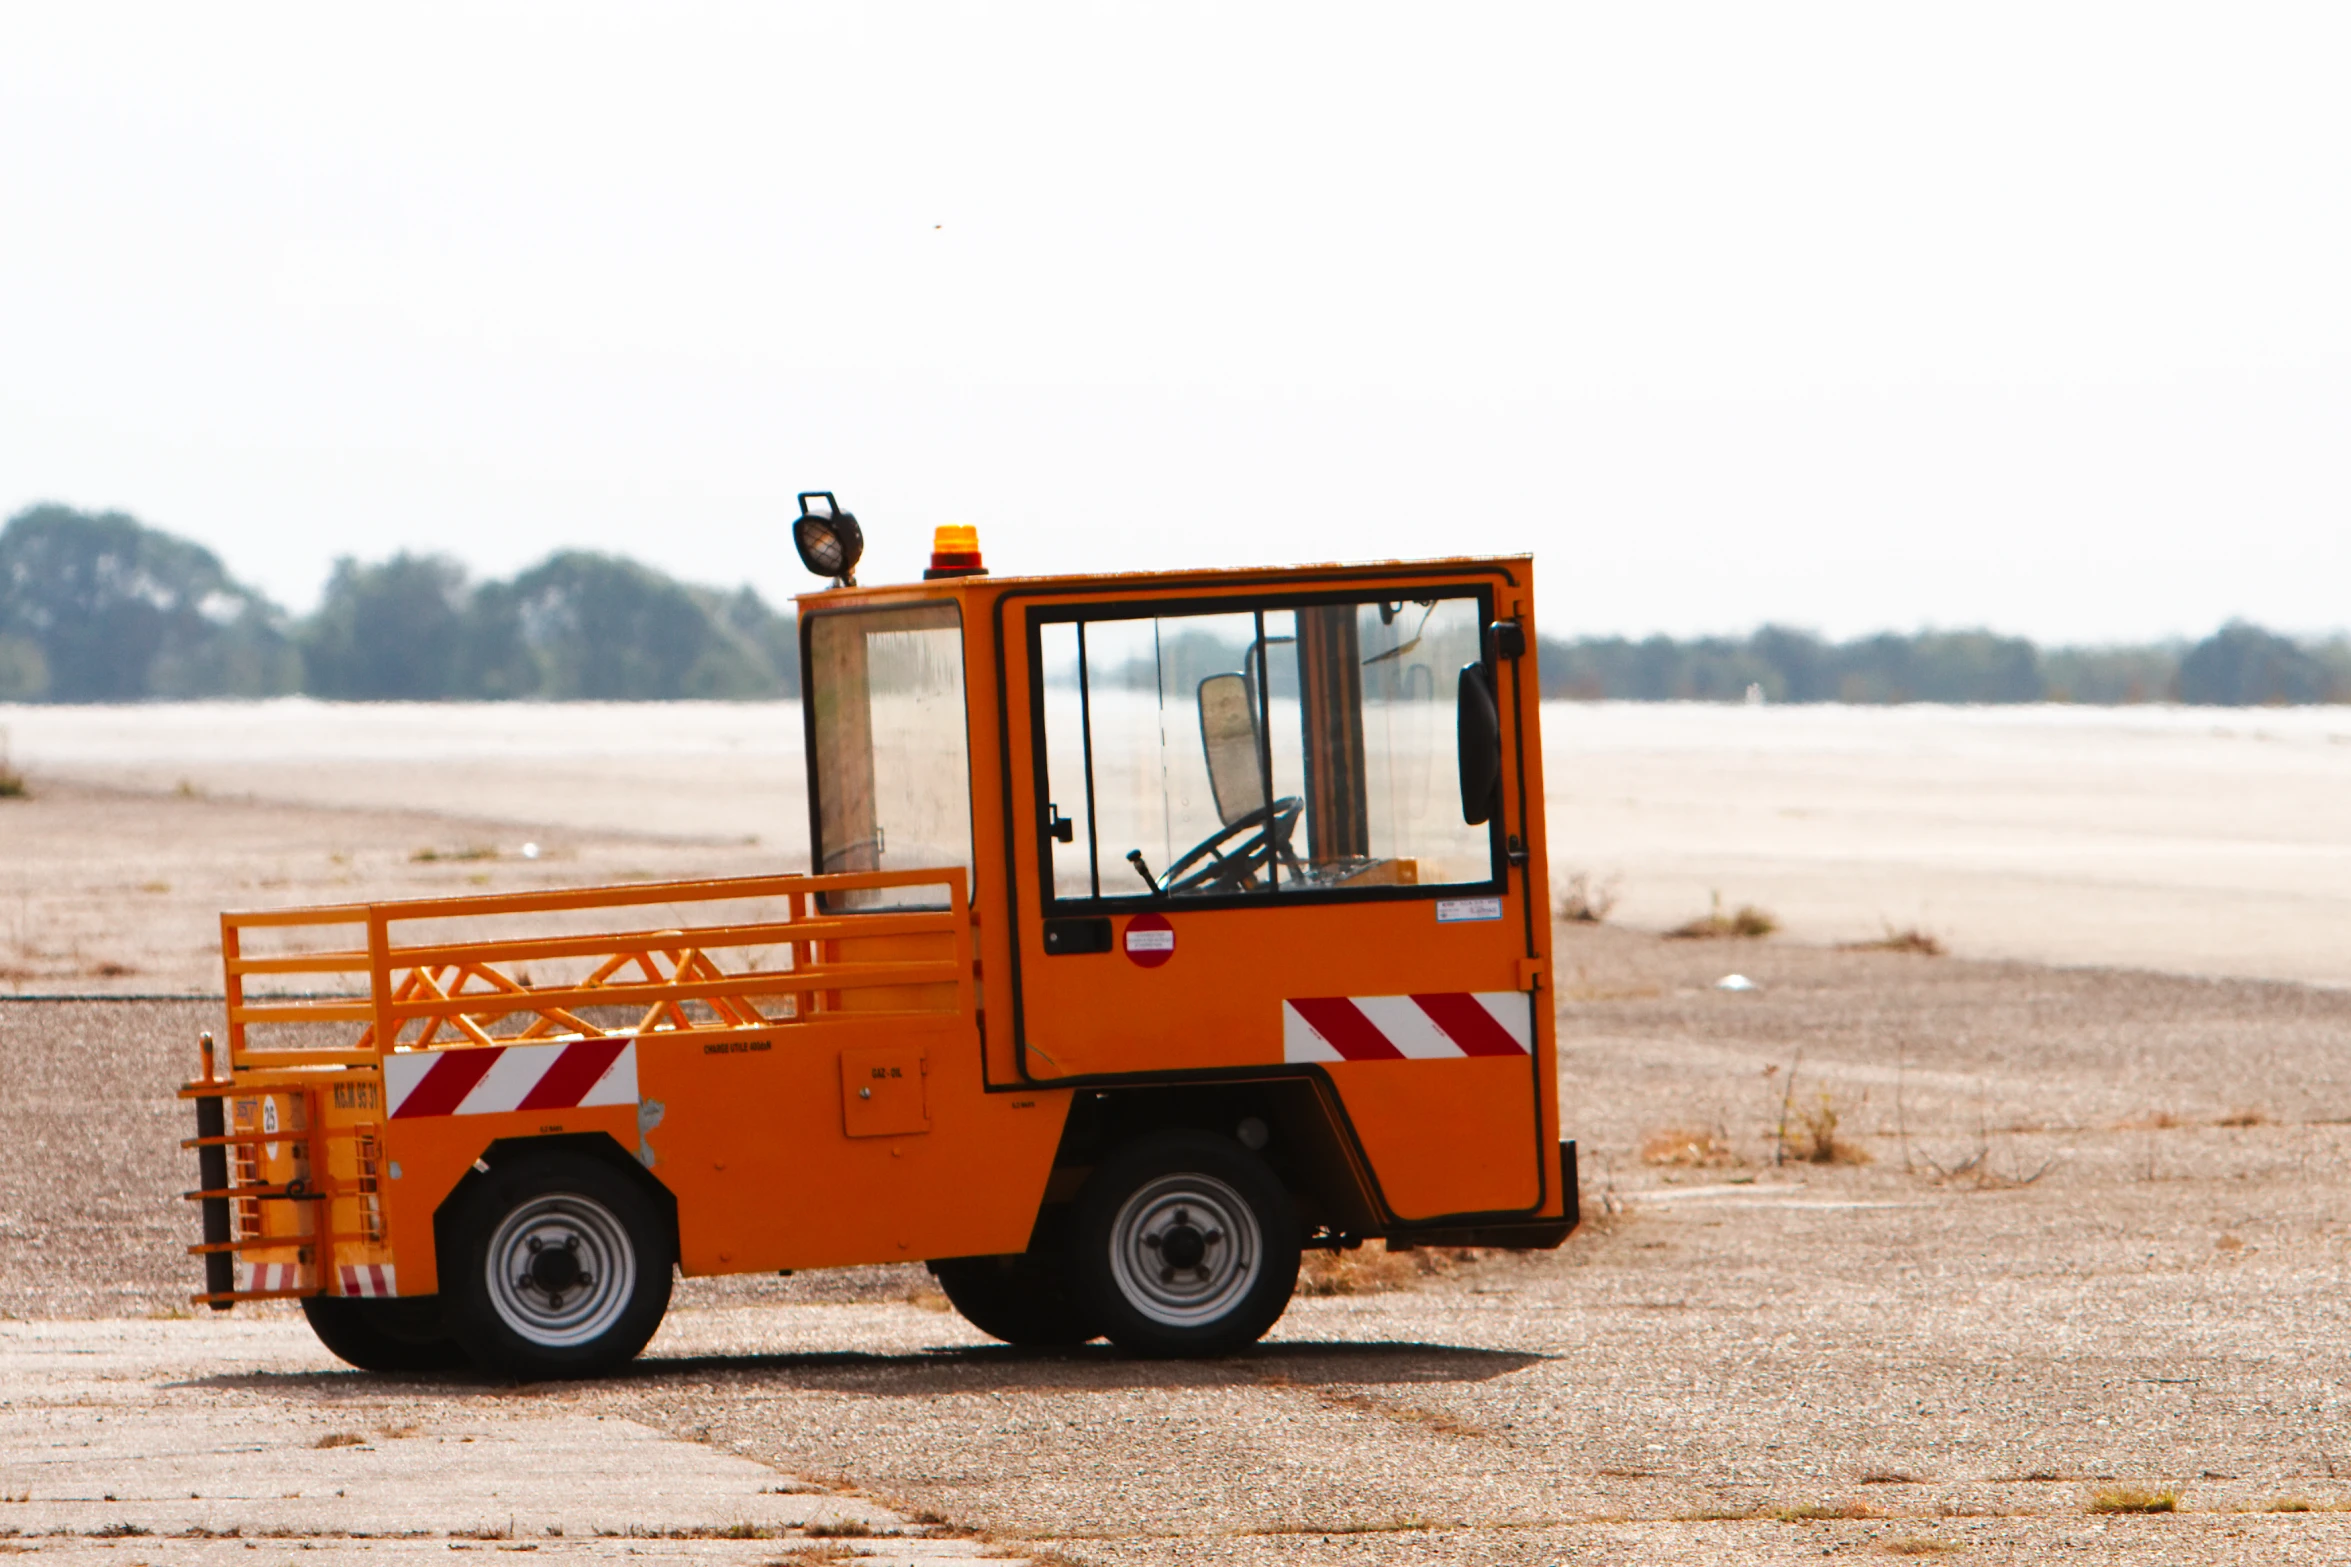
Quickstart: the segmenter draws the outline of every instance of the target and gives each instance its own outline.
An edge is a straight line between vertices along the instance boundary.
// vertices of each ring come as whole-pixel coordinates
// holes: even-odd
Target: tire
[[[508,1157],[467,1194],[449,1230],[453,1244],[444,1256],[442,1277],[452,1332],[476,1365],[489,1375],[523,1381],[591,1377],[608,1373],[635,1357],[658,1328],[668,1304],[675,1247],[672,1221],[664,1207],[627,1174],[585,1154],[556,1152]]]
[[[1155,1357],[1213,1356],[1237,1350],[1259,1339],[1283,1313],[1294,1290],[1300,1255],[1300,1224],[1292,1198],[1268,1165],[1227,1137],[1185,1130],[1154,1134],[1119,1152],[1099,1167],[1075,1205],[1070,1268],[1080,1304],[1115,1344],[1133,1354]]]
[[[1099,1336],[1099,1331],[1079,1305],[1059,1259],[1030,1253],[935,1260],[927,1266],[950,1302],[965,1319],[986,1334],[1018,1347],[1065,1347],[1083,1344]]]
[[[302,1297],[302,1310],[317,1339],[336,1357],[361,1370],[379,1373],[439,1372],[468,1368],[470,1359],[448,1333],[441,1316],[439,1298],[432,1296],[381,1299],[322,1296]]]

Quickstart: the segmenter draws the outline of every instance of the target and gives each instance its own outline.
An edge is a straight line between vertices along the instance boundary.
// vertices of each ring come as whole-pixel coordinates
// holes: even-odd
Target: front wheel
[[[451,1325],[459,1342],[485,1373],[524,1380],[601,1376],[633,1358],[657,1330],[669,1300],[674,1242],[667,1212],[628,1175],[591,1157],[566,1152],[515,1157],[493,1169],[466,1198],[453,1226],[454,1254],[443,1262]]]
[[[1074,1212],[1071,1278],[1080,1302],[1108,1338],[1130,1353],[1161,1357],[1227,1354],[1259,1339],[1284,1312],[1294,1290],[1300,1255],[1300,1223],[1290,1194],[1263,1161],[1227,1138],[1200,1132],[1163,1132],[1141,1140],[1106,1161],[1088,1183]]]
[[[1044,1348],[1081,1345],[1099,1335],[1071,1291],[1065,1270],[1056,1259],[1027,1253],[937,1260],[927,1266],[957,1312],[983,1332],[1015,1346]]]
[[[447,1334],[437,1297],[377,1298],[320,1296],[304,1296],[300,1303],[306,1319],[323,1346],[340,1359],[360,1369],[380,1373],[437,1372],[464,1368],[470,1363],[466,1354]]]

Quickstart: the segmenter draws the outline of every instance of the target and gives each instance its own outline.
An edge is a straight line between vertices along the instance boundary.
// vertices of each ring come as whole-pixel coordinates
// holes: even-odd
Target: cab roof
[[[1455,576],[1487,568],[1509,575],[1512,568],[1532,567],[1531,554],[1443,557],[1140,572],[1003,575],[988,573],[895,583],[866,583],[847,588],[821,588],[793,596],[802,614],[854,605],[994,594],[1004,590],[1048,587],[1062,591],[1116,591],[1260,584],[1276,586],[1290,580],[1339,577]]]

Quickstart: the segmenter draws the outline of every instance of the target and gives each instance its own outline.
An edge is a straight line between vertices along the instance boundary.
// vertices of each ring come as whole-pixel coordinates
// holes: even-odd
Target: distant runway
[[[1544,709],[1552,869],[1621,879],[1620,923],[1662,928],[1704,911],[1711,895],[1767,908],[1798,941],[1835,942],[1918,925],[1967,955],[2351,984],[2351,709],[1729,707],[1697,704],[1553,703]],[[0,708],[22,768],[163,793],[179,787],[315,806],[422,811],[536,827],[742,842],[756,837],[763,862],[807,854],[798,703],[356,705],[290,701],[101,708]]]
[[[1870,938],[1888,925],[1925,928],[1962,955],[2351,984],[2351,708],[2255,710],[2161,707],[1781,707],[1608,703],[1545,706],[1550,852],[1555,878],[1578,869],[1623,879],[1618,921],[1662,928],[1704,911],[1717,888],[1728,906],[1752,902],[1777,915],[1790,936],[1811,942]]]

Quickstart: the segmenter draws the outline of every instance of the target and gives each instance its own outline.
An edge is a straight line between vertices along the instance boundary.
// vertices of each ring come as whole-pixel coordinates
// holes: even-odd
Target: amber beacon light
[[[929,568],[924,573],[925,580],[986,574],[975,526],[949,524],[936,527]]]

